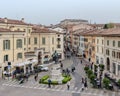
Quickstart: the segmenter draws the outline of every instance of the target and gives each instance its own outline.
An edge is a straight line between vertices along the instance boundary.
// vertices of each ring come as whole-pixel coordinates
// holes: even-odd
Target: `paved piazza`
[[[37,83],[34,79],[34,76],[30,76],[28,80],[29,81],[24,82],[23,84],[19,84],[19,82],[18,81],[9,79],[9,81],[6,77],[6,80],[0,80],[0,96],[120,96],[120,93],[111,92],[111,91],[109,92],[108,90],[105,94],[103,90],[94,89],[90,88],[90,84],[87,90],[81,91],[81,83],[80,81],[83,76],[85,76],[83,69],[84,65],[85,64],[86,64],[85,60],[83,63],[84,63],[82,66],[77,58],[70,58],[72,59],[67,59],[61,62],[66,65],[64,65],[64,68],[70,68],[73,64],[78,67],[76,67],[76,71],[73,73],[71,73],[72,79],[70,82],[70,90],[67,90],[67,86],[66,84],[62,85],[55,85],[50,87],[52,88],[48,88],[48,85],[43,84],[39,84],[37,80]],[[45,75],[50,73],[49,72],[49,71],[47,72],[40,72],[38,76],[40,78]],[[54,65],[55,64],[48,66],[50,67]]]

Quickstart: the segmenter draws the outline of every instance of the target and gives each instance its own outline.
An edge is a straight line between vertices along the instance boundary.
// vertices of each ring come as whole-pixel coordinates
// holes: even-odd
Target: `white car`
[[[38,65],[38,68],[42,71],[48,71],[50,69],[46,66],[42,65]]]

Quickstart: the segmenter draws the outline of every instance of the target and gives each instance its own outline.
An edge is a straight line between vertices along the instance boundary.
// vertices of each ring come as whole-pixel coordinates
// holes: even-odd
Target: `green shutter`
[[[10,40],[8,40],[8,49],[10,49]]]

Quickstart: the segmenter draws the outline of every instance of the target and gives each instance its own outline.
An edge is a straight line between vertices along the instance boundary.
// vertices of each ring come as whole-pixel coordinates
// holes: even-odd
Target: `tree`
[[[103,86],[108,89],[109,89],[110,80],[108,78],[104,78],[103,81]]]
[[[84,69],[85,71],[89,70],[89,67],[85,67]]]
[[[93,72],[92,70],[88,70],[87,72],[89,79],[90,77],[90,75],[94,73]]]
[[[109,24],[105,24],[103,28],[105,29],[114,28],[114,24],[112,23],[107,23]]]
[[[119,87],[120,85],[120,78],[117,83],[118,83]]]
[[[103,71],[104,69],[104,64],[99,64],[100,70]]]
[[[91,74],[90,77],[90,81],[93,85],[95,88],[96,81],[95,80],[96,76],[93,74]]]

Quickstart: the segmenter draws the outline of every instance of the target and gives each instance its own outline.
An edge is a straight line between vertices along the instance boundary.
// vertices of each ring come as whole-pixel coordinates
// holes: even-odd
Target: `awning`
[[[39,61],[35,59],[33,59],[33,60],[29,62],[33,63],[37,63]]]
[[[18,63],[14,66],[20,67],[21,66],[28,65],[32,63],[36,63],[39,62],[35,59],[34,59],[30,61],[20,62],[22,63]]]
[[[26,61],[27,62],[16,63],[18,64],[14,65],[18,67],[30,64],[30,61]]]

